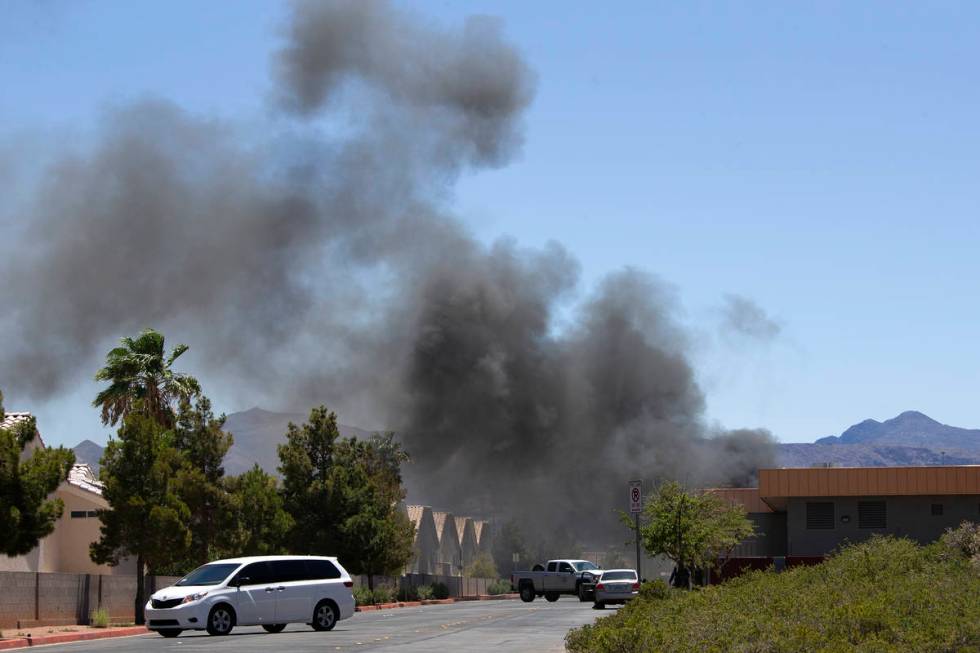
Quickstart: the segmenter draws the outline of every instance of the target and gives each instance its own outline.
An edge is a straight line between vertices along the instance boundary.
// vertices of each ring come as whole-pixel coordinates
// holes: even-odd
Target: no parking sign
[[[642,512],[642,481],[630,481],[629,488],[630,513],[637,514]]]

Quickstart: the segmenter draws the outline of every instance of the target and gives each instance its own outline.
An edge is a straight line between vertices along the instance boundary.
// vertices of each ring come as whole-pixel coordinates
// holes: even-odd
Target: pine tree
[[[96,563],[116,565],[124,558],[136,557],[137,589],[135,600],[135,623],[143,624],[145,569],[158,570],[183,559],[191,543],[191,532],[188,527],[191,512],[175,491],[173,478],[181,466],[181,458],[174,446],[174,432],[165,429],[152,417],[136,409],[124,418],[117,437],[109,441],[102,457],[100,477],[105,485],[103,495],[110,509],[99,511],[101,538],[90,546],[91,557]]]
[[[48,498],[67,477],[76,458],[72,452],[61,447],[56,449],[38,448],[24,460],[25,447],[38,435],[34,417],[17,424],[14,428],[0,429],[0,551],[11,557],[26,554],[36,547],[40,540],[52,532],[64,509],[63,502],[56,498]],[[0,423],[4,420],[3,398],[0,392]]]

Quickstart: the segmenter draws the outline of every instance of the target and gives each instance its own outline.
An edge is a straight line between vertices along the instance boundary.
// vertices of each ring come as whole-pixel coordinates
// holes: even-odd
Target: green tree
[[[492,540],[492,555],[497,569],[505,574],[513,570],[528,569],[533,562],[530,558],[531,553],[522,529],[516,520],[512,519],[502,524],[499,531]],[[514,559],[515,553],[518,559],[515,563]]]
[[[36,423],[33,417],[10,428],[0,428],[0,534],[0,551],[11,557],[26,554],[36,546],[40,540],[52,532],[56,522],[62,515],[64,507],[62,500],[48,498],[67,477],[75,460],[74,453],[61,447],[55,449],[37,448],[25,459],[25,448],[37,435]],[[0,392],[0,423],[4,421],[3,396]]]
[[[200,386],[194,377],[171,370],[173,364],[188,348],[185,344],[177,345],[167,357],[163,334],[151,329],[146,329],[135,338],[125,337],[121,339],[121,346],[114,348],[107,354],[105,366],[96,373],[95,380],[109,382],[109,386],[98,393],[92,404],[101,409],[101,417],[104,424],[114,425],[132,411],[137,405],[164,426],[170,428],[174,423],[174,404],[200,393]]]
[[[311,411],[309,421],[301,426],[289,423],[286,435],[286,443],[278,446],[278,453],[281,463],[279,470],[282,476],[284,507],[295,520],[291,536],[292,549],[298,552],[309,553],[334,550],[337,545],[337,531],[339,523],[338,496],[332,490],[330,475],[332,469],[336,442],[340,437],[335,414],[321,406]]]
[[[184,573],[232,550],[232,535],[235,531],[232,498],[224,481],[223,459],[233,443],[232,435],[222,430],[225,416],[215,417],[209,399],[201,394],[193,406],[188,399],[181,401],[174,431],[174,446],[181,455],[181,466],[174,479],[174,489],[189,509],[191,516],[188,525],[192,537],[187,559],[177,573]]]
[[[353,573],[367,575],[369,588],[373,591],[375,575],[398,575],[414,554],[414,524],[398,508],[398,502],[405,497],[400,484],[400,460],[407,458],[400,455],[400,447],[389,438],[382,437],[365,442],[354,439],[340,441],[338,446],[329,484],[335,497],[332,505],[337,506],[339,522],[336,543],[338,554]]]
[[[295,520],[291,541],[295,550],[311,553],[329,552],[338,556],[353,573],[367,575],[372,590],[374,575],[397,573],[411,559],[415,527],[396,507],[405,495],[401,485],[400,464],[408,459],[391,434],[376,436],[367,441],[340,438],[336,415],[322,406],[311,410],[309,422],[299,427],[291,423],[286,434],[287,442],[279,447],[285,507]]]
[[[233,516],[233,540],[231,547],[236,555],[273,555],[287,552],[287,539],[294,525],[291,515],[285,510],[275,477],[266,473],[256,464],[252,469],[236,477],[228,477],[225,483],[230,496]]]
[[[742,506],[732,504],[709,492],[688,492],[676,481],[662,483],[644,505],[643,518],[639,534],[643,546],[650,556],[663,555],[675,562],[677,569],[673,579],[676,586],[690,586],[691,575],[696,568],[706,569],[715,567],[719,558],[725,556],[740,542],[754,534],[754,528]],[[631,516],[623,514],[622,519],[627,526],[635,528]]]
[[[137,624],[144,623],[143,605],[146,569],[155,570],[167,567],[184,558],[191,543],[191,533],[187,526],[191,512],[175,491],[173,478],[181,466],[181,458],[173,445],[174,435],[136,405],[123,419],[117,438],[110,439],[102,456],[100,477],[104,485],[103,495],[109,504],[109,509],[99,511],[100,539],[90,546],[91,557],[96,563],[116,565],[124,558],[135,557],[137,578],[134,617]]]
[[[493,578],[498,578],[498,572],[492,556],[489,553],[481,552],[464,568],[463,575],[472,578],[482,578],[486,579]]]

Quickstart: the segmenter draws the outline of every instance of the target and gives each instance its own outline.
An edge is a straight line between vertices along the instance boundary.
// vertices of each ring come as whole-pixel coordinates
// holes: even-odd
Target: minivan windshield
[[[174,585],[179,586],[190,586],[217,585],[227,578],[234,571],[241,565],[234,563],[221,563],[219,564],[208,564],[200,567],[183,578]]]
[[[573,565],[576,571],[585,571],[601,569],[593,563],[587,561],[574,562]]]

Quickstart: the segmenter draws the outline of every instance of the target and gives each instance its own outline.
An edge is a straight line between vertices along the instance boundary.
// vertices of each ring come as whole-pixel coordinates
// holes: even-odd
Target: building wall
[[[53,494],[64,502],[64,511],[61,518],[55,523],[54,531],[40,542],[37,547],[24,556],[12,557],[0,556],[0,571],[18,571],[104,575],[123,574],[135,574],[135,562],[126,560],[115,567],[94,564],[89,555],[89,545],[99,539],[101,522],[97,517],[88,515],[106,507],[107,503],[100,496],[75,487],[65,482]],[[71,518],[71,512],[85,512],[86,518]]]
[[[924,544],[934,541],[940,537],[945,529],[958,526],[963,520],[980,521],[980,495],[938,495],[932,496],[791,497],[787,501],[787,555],[809,556],[829,553],[845,542],[860,542],[877,533],[907,537]],[[886,527],[882,529],[859,529],[858,516],[858,501],[885,501],[887,514]],[[811,502],[834,502],[834,527],[830,529],[806,529],[806,503]],[[932,516],[931,511],[932,504],[942,504],[943,516]]]
[[[755,529],[756,535],[741,542],[732,552],[731,557],[760,557],[783,556],[787,555],[787,513],[768,512],[766,513],[748,513],[747,517],[752,522]]]

